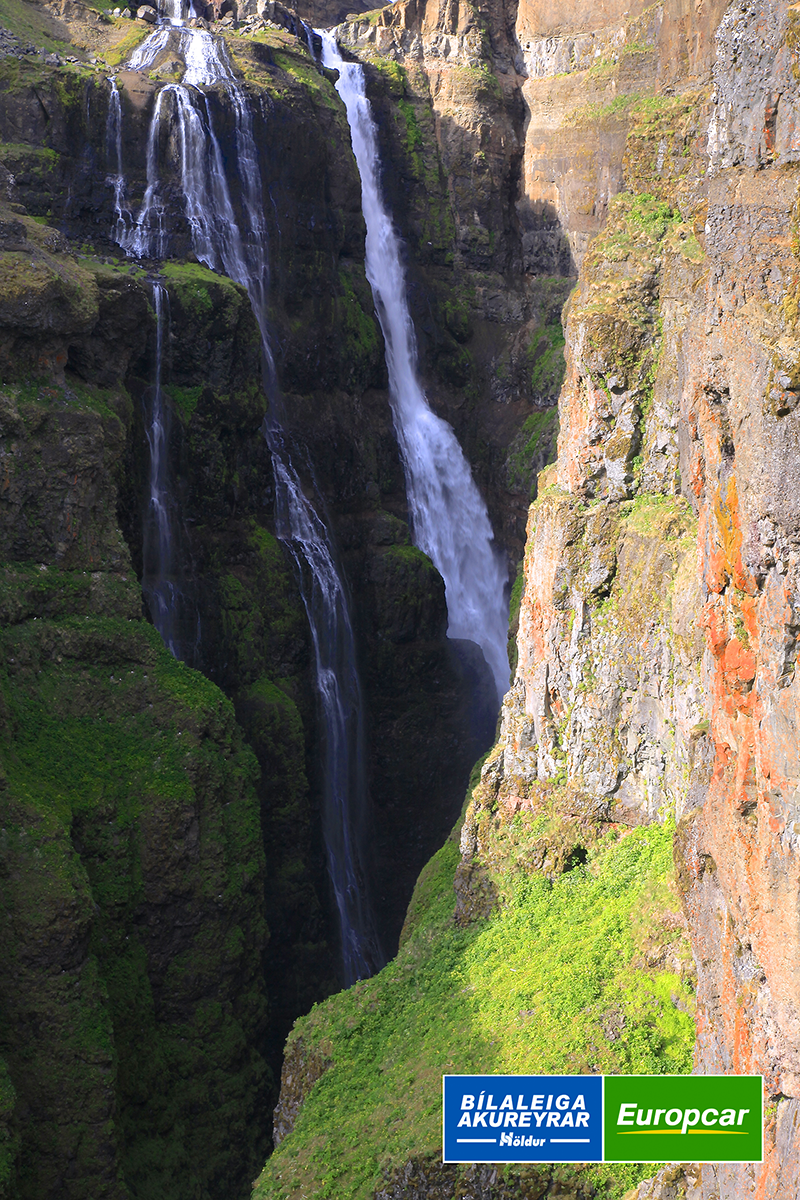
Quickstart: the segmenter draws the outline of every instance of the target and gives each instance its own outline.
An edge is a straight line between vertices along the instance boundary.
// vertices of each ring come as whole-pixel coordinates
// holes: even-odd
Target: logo
[[[763,1157],[762,1135],[763,1125],[762,1109],[763,1083],[761,1076],[607,1076],[604,1080],[604,1160],[613,1162],[642,1161],[761,1162]]]
[[[443,1076],[443,1162],[598,1162],[602,1160],[602,1078],[598,1076]]]
[[[443,1076],[443,1159],[444,1163],[585,1162],[761,1162],[763,1157],[763,1079],[759,1076],[454,1076]]]

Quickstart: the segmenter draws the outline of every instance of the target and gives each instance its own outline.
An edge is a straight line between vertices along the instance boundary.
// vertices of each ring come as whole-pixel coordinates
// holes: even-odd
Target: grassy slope
[[[254,1191],[257,1200],[297,1197],[367,1198],[388,1172],[414,1157],[438,1159],[440,1153],[441,1079],[442,1073],[683,1072],[690,1069],[693,1039],[692,996],[676,974],[646,970],[641,953],[667,907],[677,907],[671,890],[672,828],[656,826],[603,837],[586,863],[552,882],[518,868],[504,877],[502,905],[494,917],[459,930],[454,923],[453,877],[460,854],[452,838],[422,872],[409,912],[404,941],[397,958],[377,976],[329,999],[297,1023],[288,1043],[302,1038],[305,1053],[316,1049],[333,1063],[305,1100],[294,1130],[271,1157]],[[585,1169],[602,1196],[618,1197],[650,1168],[608,1166]],[[515,818],[523,843],[536,836],[538,819],[524,812]]]

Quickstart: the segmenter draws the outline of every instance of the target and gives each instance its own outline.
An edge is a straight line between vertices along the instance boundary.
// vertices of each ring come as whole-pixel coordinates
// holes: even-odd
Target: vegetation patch
[[[125,21],[126,31],[118,42],[111,48],[105,51],[103,56],[109,67],[117,67],[127,60],[137,47],[150,32],[150,28],[137,22]],[[123,24],[121,19],[118,24]]]
[[[377,976],[326,1001],[297,1023],[292,1035],[333,1062],[305,1100],[293,1132],[280,1144],[254,1189],[257,1200],[288,1200],[293,1197],[368,1200],[387,1174],[415,1156],[435,1161],[440,1153],[441,1073],[682,1072],[690,1070],[693,1039],[692,995],[676,974],[645,968],[640,951],[651,931],[665,882],[672,874],[672,828],[655,826],[603,838],[580,865],[551,881],[517,861],[516,868],[494,878],[502,902],[495,917],[459,929],[453,922],[453,881],[460,854],[454,839],[447,842],[421,875],[399,956]],[[618,1197],[651,1170],[648,1166],[575,1169],[606,1197]],[[522,812],[511,826],[515,842],[541,838],[545,820]],[[508,1168],[508,1177],[525,1179],[525,1169]]]
[[[626,184],[633,191],[654,192],[664,199],[673,196],[676,184],[694,171],[704,171],[703,111],[708,99],[708,87],[674,94],[638,95],[630,110],[630,127],[625,148],[624,167]]]
[[[557,396],[564,378],[565,370],[564,348],[565,344],[563,329],[560,322],[543,327],[528,347],[528,359],[530,366],[530,386],[533,395],[550,397]]]
[[[507,642],[507,651],[511,678],[513,679],[518,661],[517,635],[519,627],[520,612],[525,580],[524,573],[524,559],[519,565],[516,577],[510,595],[509,618]]]
[[[681,223],[680,213],[673,209],[669,203],[650,193],[621,193],[612,199],[609,208],[609,219],[606,229],[593,243],[591,253],[613,262],[623,261],[638,253],[646,252]]]
[[[555,459],[559,417],[557,406],[531,413],[525,420],[519,433],[509,448],[506,466],[507,484],[511,490],[528,492],[534,499],[538,472]]]
[[[468,98],[474,102],[490,100],[498,101],[502,99],[502,90],[496,75],[486,63],[482,63],[478,66],[473,67],[465,66],[457,66],[450,69],[455,81],[454,88],[460,97]]]
[[[257,771],[253,754],[242,746],[230,703],[210,681],[176,661],[145,622],[75,614],[59,620],[28,620],[2,633],[1,693],[7,734],[0,756],[4,781],[1,844],[8,874],[1,901],[0,948],[15,974],[4,982],[0,1044],[21,1103],[38,1115],[22,1129],[19,1173],[40,1184],[52,1146],[39,1121],[59,1129],[57,1156],[76,1156],[91,1179],[115,1137],[105,1115],[114,1099],[123,1175],[130,1190],[174,1200],[188,1187],[201,1195],[210,1179],[224,1179],[234,1195],[242,1167],[239,1149],[230,1151],[230,1128],[238,1129],[244,1146],[258,1144],[255,1114],[263,1109],[269,1078],[264,1062],[251,1046],[264,1018],[262,986],[250,968],[265,940],[262,911],[263,849],[253,786]],[[195,908],[197,924],[171,930],[163,967],[154,965],[153,930],[165,895]],[[85,608],[76,579],[67,579],[59,604]],[[7,1090],[0,1072],[0,1169]],[[44,964],[20,949],[31,945],[55,948]],[[33,1012],[37,1036],[26,1033]]]
[[[603,127],[618,123],[628,119],[631,107],[637,98],[637,93],[614,96],[611,100],[591,102],[576,109],[566,116],[563,123],[566,127],[584,128],[594,124]]]
[[[220,320],[227,324],[230,316],[230,308],[238,309],[241,303],[242,289],[226,276],[217,273],[198,263],[183,263],[169,262],[162,265],[161,272],[177,295],[183,308],[192,316],[207,319],[216,312],[220,300],[227,301],[225,311]]]
[[[73,48],[69,42],[55,35],[55,23],[44,7],[19,0],[0,0],[0,24],[24,41],[29,41],[39,48],[64,53],[73,53]]]
[[[167,396],[180,415],[184,423],[189,423],[199,401],[203,390],[203,385],[185,387],[169,384],[165,389]]]

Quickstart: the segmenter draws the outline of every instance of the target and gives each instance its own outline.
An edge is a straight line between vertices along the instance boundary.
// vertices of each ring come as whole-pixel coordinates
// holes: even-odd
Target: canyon
[[[517,1200],[777,1200],[800,1195],[800,996],[797,640],[800,633],[798,517],[800,16],[777,0],[665,0],[661,3],[405,0],[366,13],[321,0],[291,10],[275,0],[109,11],[77,0],[0,0],[0,701],[0,1197],[138,1200],[321,1197]],[[441,1073],[492,1071],[762,1074],[764,1079],[764,1163],[500,1168],[441,1164]],[[358,63],[375,136],[374,187],[393,246],[397,294],[370,259],[367,175],[339,93]],[[414,386],[414,419],[437,431],[439,491],[430,535],[400,403]],[[456,475],[474,513],[454,549],[485,547],[456,577],[441,557]],[[461,586],[488,594],[500,638],[454,618]],[[510,603],[507,687],[501,642]]]

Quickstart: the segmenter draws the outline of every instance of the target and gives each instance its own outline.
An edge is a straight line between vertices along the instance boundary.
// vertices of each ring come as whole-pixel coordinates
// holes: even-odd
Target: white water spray
[[[363,67],[343,60],[332,32],[316,30],[322,41],[322,64],[340,71],[336,89],[345,104],[354,151],[362,181],[362,206],[367,229],[366,268],[384,338],[394,422],[404,466],[414,542],[429,555],[445,581],[449,637],[469,639],[480,645],[494,678],[500,703],[510,683],[507,650],[508,609],[505,597],[507,575],[494,544],[494,537],[485,505],[474,482],[466,459],[451,426],[432,412],[417,377],[417,353],[415,335],[407,304],[399,241],[382,200],[379,182],[379,157],[375,124],[365,92]]]

